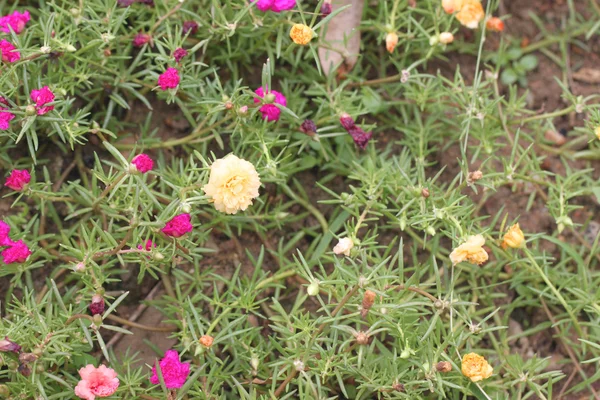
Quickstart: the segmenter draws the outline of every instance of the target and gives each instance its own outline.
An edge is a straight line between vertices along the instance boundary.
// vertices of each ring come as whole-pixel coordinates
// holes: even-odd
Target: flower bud
[[[226,101],[224,104],[225,109],[230,110],[233,108],[233,103],[230,101]]]
[[[442,44],[449,44],[453,42],[454,41],[454,37],[452,33],[450,32],[442,32],[439,36],[439,42]]]
[[[421,191],[421,196],[424,198],[428,198],[430,197],[430,193],[429,189],[425,188],[424,187]]]
[[[504,23],[500,18],[496,17],[490,17],[486,22],[486,28],[491,31],[500,32],[504,31],[505,25]]]
[[[501,245],[504,250],[508,247],[513,248],[518,248],[522,247],[525,241],[523,232],[520,227],[518,223],[509,228],[508,232],[504,236]]]
[[[190,214],[189,213],[191,212],[191,205],[187,202],[182,202],[180,206],[180,208],[181,212]]]
[[[296,360],[294,360],[293,364],[296,371],[301,372],[305,370],[305,363],[298,359]]]
[[[373,305],[376,298],[376,294],[375,292],[370,290],[366,290],[363,296],[362,302],[362,306],[361,315],[364,319],[368,313],[368,312]]]
[[[406,227],[407,223],[407,220],[405,216],[400,217],[399,226],[402,232],[403,231],[404,231]]]
[[[26,107],[25,112],[27,116],[32,116],[36,114],[36,108],[34,105],[30,104]]]
[[[19,353],[21,350],[21,346],[14,342],[10,340],[9,339],[7,335],[4,339],[0,339],[0,352],[10,352]]]
[[[152,256],[155,261],[160,261],[164,260],[165,256],[161,253],[157,251],[153,253]]]
[[[10,395],[10,389],[4,384],[0,384],[0,397],[3,398],[8,398]]]
[[[356,340],[357,344],[362,345],[367,345],[369,342],[369,337],[368,333],[364,332],[358,332],[356,335]]]
[[[430,226],[429,225],[426,229],[426,233],[430,235],[430,236],[434,236],[436,235],[436,231],[434,227]]]
[[[315,136],[317,131],[317,127],[314,121],[309,119],[306,119],[301,125],[299,129],[300,131],[301,132],[311,137]]]
[[[405,388],[403,384],[399,383],[396,383],[392,385],[392,387],[395,391],[400,392],[404,392],[405,390]]]
[[[595,128],[594,132],[595,134],[599,141],[600,139],[600,126],[599,126]]]
[[[263,100],[264,98],[264,103],[269,104],[271,104],[275,102],[276,98],[275,94],[272,93],[268,93],[264,95]]]
[[[397,45],[398,41],[398,35],[394,32],[389,32],[386,36],[385,40],[386,44],[386,48],[389,53],[393,53]]]
[[[20,364],[17,369],[18,372],[22,375],[26,377],[28,377],[30,376],[32,371],[31,370],[27,364]]]
[[[348,114],[347,113],[343,113],[340,117],[340,122],[344,129],[348,131],[348,130],[352,129],[355,125],[355,123],[352,117]]]
[[[92,298],[90,303],[89,308],[90,311],[93,316],[104,313],[105,307],[105,302],[103,298],[100,294],[95,294]]]
[[[206,348],[210,348],[213,345],[214,339],[212,336],[207,335],[203,335],[199,340],[199,342],[202,346]]]
[[[250,364],[253,370],[256,372],[259,366],[259,362],[260,364],[258,357],[255,355],[253,355],[250,360]]]
[[[97,314],[93,316],[93,323],[96,327],[100,327],[102,325],[103,321],[101,314]]]
[[[332,9],[331,0],[325,0],[325,1],[322,5],[320,11],[323,16],[328,16],[330,13],[331,15]]]
[[[447,373],[452,371],[452,366],[450,362],[446,361],[441,361],[437,363],[436,368],[436,369],[438,372]]]
[[[73,17],[78,17],[82,14],[81,13],[80,9],[76,8],[71,8],[69,11]]]
[[[43,46],[40,48],[40,52],[44,54],[49,54],[51,51],[51,47],[49,46]]]
[[[33,353],[20,353],[18,359],[19,357],[19,361],[21,364],[25,364],[30,363],[35,361],[39,358],[38,355],[37,355]]]
[[[431,38],[430,36],[429,43],[431,47],[432,47],[438,44],[439,42],[439,36],[432,36]]]
[[[69,44],[65,46],[65,50],[68,52],[75,52],[77,49],[73,45]]]
[[[244,115],[247,114],[248,110],[248,106],[243,106],[239,108],[238,112],[240,115]]]
[[[315,280],[313,280],[307,288],[307,294],[310,296],[316,296],[319,292],[319,281]]]

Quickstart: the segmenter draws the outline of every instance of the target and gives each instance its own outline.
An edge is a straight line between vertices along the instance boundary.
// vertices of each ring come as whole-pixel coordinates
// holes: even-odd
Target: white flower
[[[345,256],[349,256],[350,254],[351,249],[354,247],[354,243],[352,239],[346,237],[340,239],[337,245],[333,248],[333,252],[337,255],[344,254]]]

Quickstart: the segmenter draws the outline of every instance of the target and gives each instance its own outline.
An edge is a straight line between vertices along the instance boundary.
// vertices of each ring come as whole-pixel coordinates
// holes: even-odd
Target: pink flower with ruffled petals
[[[14,242],[10,239],[9,235],[10,231],[10,227],[6,222],[2,221],[0,221],[0,246],[4,247],[5,246],[9,246],[14,244]]]
[[[25,186],[30,182],[31,178],[29,171],[25,170],[13,170],[9,176],[6,180],[5,185],[6,186],[16,191],[22,191]]]
[[[193,227],[191,223],[191,215],[186,213],[175,216],[166,223],[165,227],[161,230],[165,235],[177,238],[182,236],[187,233],[192,231]]]
[[[152,39],[152,36],[148,34],[139,32],[141,33],[136,34],[132,42],[134,47],[141,47]]]
[[[275,0],[271,10],[277,13],[293,9],[296,5],[296,0]]]
[[[13,243],[7,248],[2,251],[1,255],[5,264],[18,263],[22,263],[26,261],[32,253],[28,247],[22,239],[18,241]]]
[[[166,89],[176,88],[180,81],[179,71],[175,68],[170,67],[158,77],[158,84],[163,91],[168,90]]]
[[[167,350],[164,357],[159,363],[161,372],[165,385],[167,389],[177,389],[182,387],[185,383],[190,372],[190,363],[184,363],[180,362],[180,358],[178,352],[174,350]],[[152,367],[153,374],[149,381],[155,385],[160,383],[157,372],[156,365]]]
[[[261,112],[263,119],[267,119],[269,121],[277,121],[280,117],[281,111],[276,105],[272,104],[263,104],[259,110]],[[283,106],[287,106],[287,101],[284,95],[274,90],[272,90],[267,93],[267,95],[271,94],[274,95],[274,103],[279,104]],[[261,87],[257,89],[256,88],[255,92],[259,97],[264,98],[265,96],[265,90]],[[262,102],[259,99],[255,98],[253,103],[258,103]]]
[[[5,130],[9,129],[10,125],[10,121],[14,119],[15,117],[14,113],[9,112],[7,107],[3,107],[8,105],[8,103],[6,99],[2,97],[0,97],[0,130]]]
[[[55,96],[48,86],[45,86],[38,90],[32,90],[30,96],[32,101],[35,102],[38,115],[43,115],[53,110],[55,106],[46,106],[46,104],[53,102],[55,98]]]
[[[145,173],[151,170],[152,170],[154,162],[153,161],[149,156],[143,153],[134,157],[131,163],[132,165],[136,167],[137,171],[142,172],[140,173]]]
[[[79,370],[81,378],[74,391],[76,396],[86,400],[95,400],[96,397],[107,397],[115,393],[120,384],[117,374],[114,370],[103,365],[96,368],[91,364],[90,364]]]
[[[17,11],[12,12],[14,13],[4,16],[0,17],[0,31],[7,33],[10,33],[11,28],[16,34],[20,34],[24,29],[26,24],[30,19],[30,13],[26,10],[23,14]]]
[[[184,58],[188,54],[187,50],[186,50],[182,48],[178,48],[173,52],[173,56],[177,63],[178,62],[179,63],[183,57]]]
[[[0,53],[2,61],[8,63],[12,63],[20,60],[21,56],[19,51],[15,51],[16,47],[11,43],[4,39],[0,41]]]

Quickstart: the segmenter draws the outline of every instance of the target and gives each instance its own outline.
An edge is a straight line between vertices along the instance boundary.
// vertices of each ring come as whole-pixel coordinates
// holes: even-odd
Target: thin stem
[[[96,200],[92,203],[92,208],[95,208],[104,197],[127,175],[123,172],[114,179],[112,183],[107,186]]]
[[[74,314],[70,318],[69,317],[65,323],[65,326],[67,326],[71,324],[73,322],[79,319],[87,319],[93,322],[93,317],[90,316],[85,314]]]
[[[292,189],[286,184],[280,186],[286,194],[295,201],[302,205],[306,209],[317,219],[321,226],[322,230],[325,235],[329,230],[328,222],[320,211],[310,203],[294,193]]]
[[[110,314],[105,318],[119,323],[128,326],[135,328],[153,332],[173,332],[179,329],[175,326],[171,326],[159,327],[145,325],[135,322]]]

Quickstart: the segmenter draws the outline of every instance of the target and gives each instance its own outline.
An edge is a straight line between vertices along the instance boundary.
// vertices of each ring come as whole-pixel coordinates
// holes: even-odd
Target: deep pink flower
[[[31,100],[36,103],[37,115],[43,115],[53,110],[55,106],[47,106],[45,105],[54,101],[55,97],[53,93],[47,85],[38,90],[31,90]]]
[[[14,244],[14,242],[10,239],[9,235],[10,231],[10,227],[6,222],[2,221],[0,221],[0,246],[4,247],[5,246],[9,246]]]
[[[189,20],[184,22],[182,27],[182,31],[184,35],[189,33],[192,35],[196,34],[198,30],[198,25],[195,21]]]
[[[1,255],[5,264],[17,263],[21,263],[25,262],[32,253],[28,247],[23,240],[19,240],[8,247],[1,252]]]
[[[190,372],[190,362],[184,363],[180,362],[180,358],[178,352],[174,350],[167,350],[165,354],[164,358],[160,360],[159,365],[164,382],[167,389],[177,389],[182,387],[185,383]],[[152,369],[153,374],[150,379],[150,382],[155,385],[160,383],[157,372],[156,365],[154,365]]]
[[[10,121],[15,118],[14,114],[8,111],[8,108],[3,106],[8,106],[8,103],[6,99],[0,96],[0,130],[5,130],[9,129],[10,125]]]
[[[20,191],[30,182],[31,178],[29,171],[25,170],[13,170],[9,176],[6,180],[5,185],[6,186],[16,191]]]
[[[355,126],[347,131],[352,137],[356,145],[361,149],[365,149],[372,136],[372,132],[365,132],[361,127]]]
[[[178,48],[173,52],[173,56],[177,63],[178,62],[179,63],[183,57],[184,58],[188,54],[187,50],[186,50],[182,48]]]
[[[21,346],[14,342],[10,340],[9,339],[6,335],[4,339],[0,339],[0,352],[13,352],[18,354],[21,350]]]
[[[152,39],[152,36],[146,33],[141,33],[141,32],[137,34],[136,35],[132,42],[134,47],[141,47]]]
[[[182,236],[187,233],[192,231],[193,227],[191,223],[191,215],[186,213],[180,214],[174,217],[169,221],[166,224],[162,231],[165,235],[177,238]]]
[[[153,169],[153,164],[154,164],[152,159],[147,155],[143,153],[134,157],[131,163],[131,164],[135,166],[138,172],[145,173]]]
[[[267,11],[271,9],[275,2],[275,0],[257,0],[256,3],[257,8],[261,11]]]
[[[2,62],[11,63],[20,60],[21,56],[19,51],[15,51],[16,47],[11,43],[4,39],[0,41],[0,53]]]
[[[121,7],[127,7],[132,5],[135,1],[136,0],[117,0],[117,4]]]
[[[275,0],[271,10],[277,13],[293,9],[296,5],[296,0]]]
[[[355,125],[355,123],[353,119],[349,114],[345,113],[343,113],[340,117],[340,122],[342,126],[343,126],[345,130],[348,130],[354,127]]]
[[[95,294],[92,298],[89,307],[90,312],[92,315],[96,315],[104,313],[105,307],[105,302],[103,297],[99,294]]]
[[[21,33],[25,27],[26,23],[30,20],[30,14],[27,10],[23,13],[16,11],[12,12],[14,13],[4,16],[0,17],[0,31],[7,33],[11,33],[9,27],[17,34]]]
[[[143,249],[147,251],[150,251],[153,247],[157,247],[156,246],[152,241],[153,240],[147,239],[143,247],[141,244],[137,246],[137,249],[141,250]]]
[[[263,104],[259,110],[261,112],[263,119],[267,119],[269,121],[275,121],[279,120],[280,115],[281,111],[278,107],[273,104]],[[287,101],[284,95],[274,90],[270,90],[267,94],[271,94],[275,96],[274,102],[283,106],[287,106]],[[261,87],[257,89],[256,88],[255,92],[259,97],[264,98],[265,96],[265,90]],[[253,103],[258,103],[262,102],[259,99],[255,98]]]
[[[90,364],[79,370],[81,378],[74,391],[76,396],[86,400],[95,400],[96,397],[107,397],[115,393],[120,383],[117,374],[114,370],[103,365],[96,368],[91,364]]]
[[[179,71],[175,68],[170,67],[158,77],[158,84],[163,91],[172,88],[176,88],[180,81]]]

